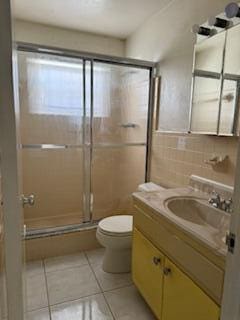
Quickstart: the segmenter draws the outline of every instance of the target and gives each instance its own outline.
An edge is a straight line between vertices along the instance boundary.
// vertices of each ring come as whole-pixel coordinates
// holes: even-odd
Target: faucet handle
[[[212,192],[212,196],[216,198],[220,198],[220,197],[219,193],[214,190]]]
[[[231,198],[227,199],[229,200],[225,200],[225,211],[229,213],[232,213],[233,211],[233,199]]]
[[[218,199],[220,199],[220,196],[214,189],[211,193],[211,195],[209,199],[209,202],[213,202]]]
[[[227,201],[226,199],[226,203],[232,204],[233,202],[232,196],[231,199],[230,197]]]

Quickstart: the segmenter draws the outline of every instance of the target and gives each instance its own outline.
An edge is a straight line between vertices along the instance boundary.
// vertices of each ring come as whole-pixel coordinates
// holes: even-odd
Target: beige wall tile
[[[238,142],[238,138],[234,137],[215,137],[180,134],[170,134],[157,132],[153,132],[153,137],[154,143],[152,147],[151,172],[151,180],[169,187],[170,186],[181,186],[188,185],[190,175],[193,174],[200,176],[230,185],[234,185],[234,179]],[[213,167],[207,164],[203,161],[212,157],[213,154],[220,155],[228,155],[228,160],[220,165]],[[185,137],[186,141],[186,145],[185,150],[180,150],[177,148],[178,138],[180,137]]]
[[[77,253],[81,251],[95,249],[101,247],[96,238],[96,228],[91,230],[81,231],[62,235],[50,237],[39,238],[25,241],[26,255],[26,261],[38,260],[51,257]]]

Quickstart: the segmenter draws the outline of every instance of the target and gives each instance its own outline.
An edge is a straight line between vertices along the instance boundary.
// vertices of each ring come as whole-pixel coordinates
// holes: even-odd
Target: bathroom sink
[[[177,198],[173,198],[166,201],[166,205],[169,210],[175,215],[180,218],[192,223],[199,225],[209,225],[215,228],[219,228],[223,223],[224,218],[226,215],[225,213],[220,211],[220,210],[210,206],[206,203],[198,199],[192,198],[185,198],[179,197]]]

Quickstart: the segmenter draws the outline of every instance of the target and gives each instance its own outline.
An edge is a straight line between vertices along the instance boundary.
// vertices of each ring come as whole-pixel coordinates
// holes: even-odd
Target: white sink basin
[[[207,202],[197,199],[188,197],[190,198],[176,197],[178,198],[173,198],[166,201],[166,206],[172,213],[180,218],[192,223],[203,226],[208,225],[216,229],[218,229],[223,226],[224,222],[228,223],[229,221],[228,214],[207,204]],[[227,219],[228,221],[224,221]]]
[[[202,205],[198,203],[195,199],[190,199],[174,198],[176,199],[169,200],[167,204],[168,209],[173,213],[180,218],[199,225],[204,225],[205,223],[204,219],[205,215],[205,211]]]

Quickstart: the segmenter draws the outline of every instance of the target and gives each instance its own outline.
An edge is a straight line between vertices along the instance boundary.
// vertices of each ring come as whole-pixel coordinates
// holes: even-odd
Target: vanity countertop
[[[192,187],[185,187],[187,188],[165,189],[158,192],[135,192],[133,195],[134,200],[139,204],[143,204],[153,212],[153,218],[159,221],[159,222],[164,221],[171,224],[186,235],[191,237],[220,258],[225,259],[227,252],[227,247],[224,241],[230,222],[230,215],[218,209],[214,209],[218,213],[216,216],[215,227],[208,224],[197,224],[179,217],[169,210],[166,204],[170,199],[182,197],[183,198],[191,198],[201,202],[206,206],[210,206],[207,201],[209,197],[207,194],[195,191]]]

